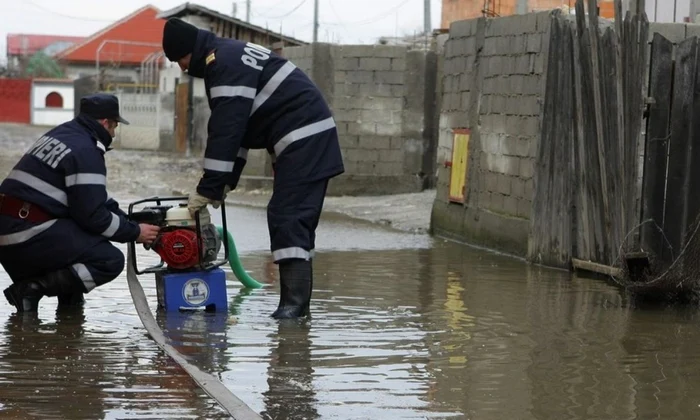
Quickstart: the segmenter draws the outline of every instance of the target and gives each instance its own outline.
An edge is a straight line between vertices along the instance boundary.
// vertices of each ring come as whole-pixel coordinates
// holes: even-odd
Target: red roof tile
[[[79,62],[83,64],[94,64],[97,59],[98,49],[100,63],[114,62],[119,64],[138,65],[151,54],[162,50],[162,33],[165,21],[156,17],[160,10],[151,5],[147,5],[91,36],[81,43],[63,51],[56,56],[59,60],[71,62]],[[145,44],[153,45],[136,45],[128,43]]]
[[[32,55],[41,50],[54,44],[64,44],[64,49],[71,44],[81,43],[86,37],[51,35],[22,34],[7,34],[7,56],[18,55]]]

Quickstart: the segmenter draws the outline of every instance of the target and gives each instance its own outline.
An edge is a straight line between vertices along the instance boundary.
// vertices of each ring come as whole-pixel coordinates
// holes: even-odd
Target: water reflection
[[[308,322],[302,321],[284,321],[279,323],[275,336],[277,343],[272,349],[268,371],[268,390],[263,394],[266,410],[261,413],[265,418],[276,419],[314,419],[319,417],[316,405],[311,354],[310,326]]]
[[[244,291],[228,269],[228,313],[156,313],[157,319],[174,346],[199,368],[215,375],[248,405],[268,418],[351,419],[475,418],[484,419],[697,418],[699,409],[700,329],[697,309],[641,306],[632,304],[618,289],[606,282],[527,265],[512,259],[437,240],[422,240],[417,248],[408,247],[410,236],[363,236],[362,229],[341,223],[326,225],[316,259],[311,321],[279,323],[269,317],[279,300],[277,270],[262,239],[244,236],[258,234],[263,219],[250,208],[232,216],[244,267],[268,288]],[[9,321],[0,327],[0,414],[10,417],[75,418],[171,417],[214,418],[225,417],[213,401],[198,391],[195,383],[148,338],[135,313],[124,277],[90,294],[82,318],[63,319],[45,313],[55,308],[55,302],[47,303],[35,323],[19,323],[6,306],[0,308],[0,315]],[[367,250],[358,251],[338,243],[346,230],[356,232],[347,238],[365,238]],[[153,276],[143,276],[142,283],[153,310],[156,302]]]

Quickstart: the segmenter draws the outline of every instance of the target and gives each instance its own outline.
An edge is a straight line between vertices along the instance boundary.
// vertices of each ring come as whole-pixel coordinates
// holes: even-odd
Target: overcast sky
[[[149,3],[162,10],[173,8],[185,2],[181,0],[123,0],[109,1],[87,0],[0,0],[0,59],[4,60],[6,52],[6,38],[8,33],[20,33],[88,36],[124,16]],[[355,43],[374,43],[378,37],[412,34],[423,29],[424,0],[319,0],[320,19],[319,40],[326,42]],[[312,40],[314,0],[251,0],[251,22],[278,32],[281,28],[284,34],[308,41]],[[235,3],[238,9],[237,18],[246,19],[246,0],[199,0],[192,2],[231,15]],[[439,26],[442,0],[431,0],[431,20],[433,30]]]

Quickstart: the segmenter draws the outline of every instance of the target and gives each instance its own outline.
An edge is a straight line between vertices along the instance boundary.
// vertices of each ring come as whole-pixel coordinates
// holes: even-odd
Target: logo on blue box
[[[206,282],[200,279],[195,278],[187,281],[183,286],[182,292],[183,294],[183,299],[189,304],[195,306],[201,305],[202,303],[206,302],[209,296],[209,288]]]

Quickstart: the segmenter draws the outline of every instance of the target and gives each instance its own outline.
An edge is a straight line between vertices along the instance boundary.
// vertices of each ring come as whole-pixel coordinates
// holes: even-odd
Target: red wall
[[[31,91],[32,83],[31,79],[0,79],[0,122],[9,122],[30,124],[31,120]]]

